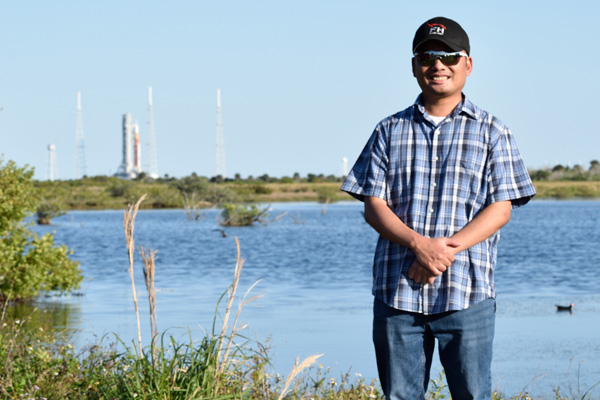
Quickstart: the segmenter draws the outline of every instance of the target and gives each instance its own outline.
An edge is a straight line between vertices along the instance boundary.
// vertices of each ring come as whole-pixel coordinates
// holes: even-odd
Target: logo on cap
[[[432,35],[444,35],[446,28],[444,25],[440,24],[432,23],[434,24],[427,23],[427,24],[430,28],[429,34]]]

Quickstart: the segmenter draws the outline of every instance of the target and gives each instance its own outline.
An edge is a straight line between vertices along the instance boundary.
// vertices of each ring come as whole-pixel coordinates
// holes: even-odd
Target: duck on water
[[[561,305],[556,305],[557,309],[557,312],[565,311],[572,312],[574,305],[572,302],[571,304],[567,306]]]

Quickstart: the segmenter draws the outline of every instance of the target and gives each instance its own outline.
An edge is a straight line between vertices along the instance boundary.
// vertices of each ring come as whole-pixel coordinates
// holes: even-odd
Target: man
[[[373,334],[380,380],[387,399],[423,399],[427,389],[435,339],[438,343],[440,358],[453,399],[491,399],[491,365],[495,315],[495,297],[494,272],[500,228],[509,221],[511,209],[525,204],[534,196],[535,191],[509,129],[495,117],[471,103],[461,92],[473,67],[468,36],[459,23],[439,16],[428,21],[417,30],[413,42],[412,71],[422,91],[413,106],[380,121],[341,188],[363,202],[365,219],[380,235],[375,252],[373,272],[374,315]]]

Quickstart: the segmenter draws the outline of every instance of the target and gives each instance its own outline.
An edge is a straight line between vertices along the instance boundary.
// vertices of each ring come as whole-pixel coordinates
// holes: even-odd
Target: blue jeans
[[[492,349],[495,321],[495,299],[487,299],[464,310],[428,315],[401,311],[388,306],[380,300],[375,299],[374,306],[373,339],[375,347],[379,377],[386,399],[391,400],[413,400],[424,399],[430,377],[430,371],[436,338],[438,342],[440,360],[445,371],[450,392],[454,400],[489,400],[491,396],[492,381],[491,374]]]

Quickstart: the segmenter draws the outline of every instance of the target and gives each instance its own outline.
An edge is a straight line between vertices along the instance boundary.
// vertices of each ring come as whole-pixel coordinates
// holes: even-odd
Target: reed
[[[218,340],[219,345],[218,350],[218,354],[221,354],[228,329],[228,324],[232,306],[239,282],[243,265],[245,260],[241,256],[240,248],[238,239],[235,237],[237,252],[236,262],[233,281],[227,290],[228,297],[225,312],[223,318],[221,330]],[[230,347],[228,346],[226,350],[222,355],[218,370],[221,374],[223,372],[230,352]],[[232,330],[232,335],[235,331],[235,326]],[[233,335],[229,336],[233,338]]]
[[[239,240],[235,238],[237,254],[233,280],[218,302],[216,307],[212,333],[207,334],[200,342],[199,347],[190,334],[189,343],[180,343],[171,336],[167,341],[165,332],[158,338],[156,326],[154,276],[156,250],[139,248],[140,255],[144,261],[144,275],[150,306],[150,314],[152,333],[152,342],[147,352],[142,348],[138,307],[133,274],[133,256],[134,240],[133,235],[135,218],[143,197],[124,212],[126,239],[130,263],[130,273],[138,326],[138,350],[129,347],[119,339],[126,350],[122,359],[126,373],[117,374],[119,383],[112,389],[107,389],[111,396],[142,397],[152,394],[158,398],[214,398],[231,393],[244,393],[264,384],[266,376],[263,372],[267,359],[263,352],[250,350],[245,346],[246,340],[240,333],[247,325],[239,325],[239,318],[243,308],[260,298],[263,294],[251,295],[252,291],[260,281],[255,282],[240,299],[236,310],[234,306],[244,261],[241,255]],[[225,310],[219,332],[215,330],[220,302],[226,298]]]
[[[129,261],[129,266],[128,271],[130,276],[132,288],[133,300],[136,314],[138,337],[139,356],[142,356],[142,345],[140,321],[137,296],[135,287],[133,267],[134,265],[134,251],[135,247],[133,234],[134,232],[134,228],[135,218],[139,209],[139,206],[146,197],[144,193],[134,205],[130,204],[124,212],[124,228],[126,240],[126,244]]]
[[[221,357],[219,368],[219,373],[222,374],[227,366],[232,349],[234,346],[234,340],[242,330],[246,328],[247,324],[240,326],[238,324],[240,315],[243,308],[262,297],[263,293],[252,296],[250,294],[256,285],[260,284],[260,280],[251,285],[243,297],[239,302],[232,326],[228,328],[227,324],[239,282],[244,261],[245,261],[241,256],[239,241],[237,237],[235,237],[237,252],[236,264],[234,274],[234,280],[228,291],[228,298],[226,311],[219,339],[219,354],[221,354],[222,347],[226,339],[227,343]]]
[[[139,246],[138,251],[143,261],[143,273],[148,296],[149,307],[150,325],[152,339],[158,334],[155,308],[156,302],[156,291],[154,283],[156,254],[158,251],[151,248],[147,251],[143,246]]]
[[[295,378],[300,372],[314,364],[318,358],[319,358],[324,354],[320,354],[316,355],[312,355],[306,358],[300,363],[298,357],[296,360],[292,369],[288,375],[283,388],[277,400],[282,400],[288,391],[291,384]]]
[[[141,343],[141,333],[133,273],[134,224],[136,215],[144,195],[132,207],[131,204],[124,213],[125,234],[130,264],[130,273],[138,326],[138,340],[139,352],[129,349],[126,357],[129,374],[124,374],[119,387],[129,395],[136,397],[150,388],[161,398],[167,398],[166,394],[176,390],[187,394],[184,398],[207,397],[213,398],[231,391],[248,392],[253,388],[264,387],[266,378],[264,367],[268,360],[260,351],[249,352],[244,345],[236,342],[237,338],[246,341],[240,333],[248,326],[238,324],[242,310],[251,303],[261,298],[263,294],[250,295],[260,280],[251,285],[240,300],[234,314],[234,304],[245,259],[241,255],[239,240],[235,237],[237,255],[232,282],[217,303],[212,333],[203,338],[199,347],[195,347],[191,337],[188,345],[181,345],[171,337],[169,346],[165,346],[165,333],[161,337],[160,343],[157,342],[156,327],[154,278],[156,250],[139,248],[139,252],[144,262],[143,269],[150,307],[150,316],[152,332],[152,342],[149,351],[144,352]],[[321,355],[311,355],[300,363],[296,362],[286,380],[278,400],[283,399],[295,377],[303,370],[313,364]],[[215,331],[219,305],[225,297],[226,301],[220,332]]]
[[[574,378],[572,373],[573,361],[572,357],[570,361],[569,372],[569,389],[573,398],[579,398],[583,400],[591,399],[591,393],[596,387],[600,386],[600,381],[590,387],[586,391],[582,393],[580,381],[580,374],[581,370],[582,362],[578,365],[576,377],[577,383],[575,386],[573,382]]]

